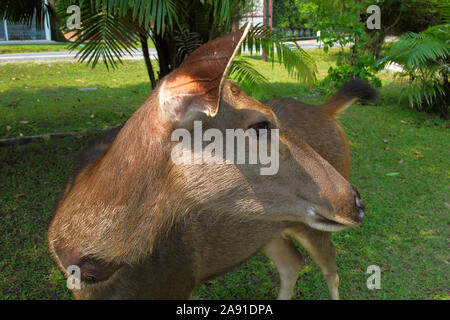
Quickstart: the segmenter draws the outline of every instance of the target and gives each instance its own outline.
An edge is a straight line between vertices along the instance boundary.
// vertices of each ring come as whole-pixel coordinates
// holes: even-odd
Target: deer
[[[191,53],[179,67],[162,79],[144,102],[123,126],[114,129],[95,140],[83,151],[69,171],[69,177],[55,210],[47,235],[49,249],[58,267],[66,278],[71,276],[68,267],[77,266],[80,271],[80,287],[72,290],[75,299],[188,299],[198,284],[233,270],[258,252],[263,252],[275,265],[281,278],[278,299],[291,299],[304,260],[292,241],[297,240],[308,252],[321,269],[332,299],[339,299],[335,249],[331,241],[332,233],[360,225],[365,215],[365,206],[356,188],[349,183],[350,163],[350,148],[336,116],[356,99],[370,99],[375,97],[375,92],[370,85],[358,80],[351,81],[320,106],[308,105],[289,98],[258,101],[247,95],[234,83],[226,79],[231,63],[247,34],[250,24],[239,30],[208,42]],[[278,172],[273,175],[261,175],[258,170],[263,164],[175,164],[170,157],[175,144],[170,137],[175,130],[181,128],[192,131],[194,121],[202,121],[204,128],[214,128],[223,132],[230,128],[278,129],[280,162]],[[257,135],[254,139],[268,139],[268,135]]]

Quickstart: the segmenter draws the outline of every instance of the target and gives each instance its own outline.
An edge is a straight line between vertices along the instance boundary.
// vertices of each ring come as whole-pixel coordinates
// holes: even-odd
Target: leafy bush
[[[313,27],[314,21],[314,17],[317,13],[317,5],[310,1],[306,0],[278,0],[273,2],[273,23],[274,27],[281,28],[290,28],[309,27]]]
[[[339,56],[335,67],[330,67],[327,76],[322,82],[321,86],[323,91],[330,93],[334,91],[350,79],[359,78],[367,81],[378,87],[381,87],[381,81],[375,74],[383,67],[374,58],[372,54],[365,51],[366,46],[370,39],[365,28],[365,23],[361,18],[361,13],[366,11],[366,4],[350,1],[345,1],[341,2],[333,1],[315,0],[318,5],[317,27],[320,32],[318,40],[322,42],[324,51],[327,53],[330,47],[340,47]],[[350,45],[350,53],[346,52],[345,47]]]
[[[408,85],[403,89],[400,96],[400,100],[407,100],[411,108],[423,111],[437,113],[445,117],[449,114],[450,87],[449,82],[449,38],[450,24],[445,24],[432,27],[420,33],[408,33],[401,36],[400,40],[391,47],[383,61],[384,62],[395,62],[403,67],[403,72],[398,74],[401,80],[407,80]]]
[[[376,75],[377,72],[382,69],[383,65],[377,62],[372,56],[366,55],[361,55],[355,60],[353,64],[348,64],[339,61],[343,59],[339,59],[336,67],[329,66],[328,74],[321,83],[322,88],[326,91],[329,90],[334,91],[351,79],[357,78],[365,80],[380,88],[382,84],[380,79]]]

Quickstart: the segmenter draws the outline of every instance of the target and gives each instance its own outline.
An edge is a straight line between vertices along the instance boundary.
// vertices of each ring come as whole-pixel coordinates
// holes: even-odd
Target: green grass
[[[366,218],[361,228],[336,233],[333,238],[338,251],[337,265],[340,277],[340,294],[343,299],[448,299],[450,294],[448,241],[449,237],[449,193],[450,160],[448,123],[431,115],[415,112],[396,103],[399,90],[388,75],[382,75],[385,86],[376,106],[356,105],[349,108],[341,118],[350,142],[353,154],[351,182],[359,189],[367,206]],[[57,197],[63,186],[67,171],[75,156],[95,134],[47,141],[20,146],[0,148],[0,299],[70,299],[64,280],[55,266],[46,246],[46,232]],[[0,138],[85,129],[124,122],[145,98],[150,89],[143,61],[127,61],[118,70],[107,72],[101,64],[94,70],[71,62],[44,64],[0,64]],[[278,275],[272,263],[262,255],[258,254],[236,270],[198,288],[194,294],[193,299],[274,299],[279,285]],[[285,71],[252,58],[253,63],[269,78],[275,89],[267,95],[302,97],[314,91],[289,79]],[[320,271],[310,258],[305,258],[307,267],[301,273],[296,290],[295,299],[328,299],[328,292]],[[381,290],[366,289],[367,267],[374,264],[382,268]],[[319,63],[320,78],[324,76],[333,58],[317,51],[313,51]],[[78,91],[83,87],[97,87],[95,91]],[[26,196],[15,197],[18,193]]]
[[[50,44],[0,44],[0,54],[24,53],[43,52],[54,52],[69,51],[66,43],[54,43]]]
[[[52,43],[50,44],[0,44],[0,54],[24,53],[45,52],[54,52],[69,51],[68,46],[69,43]],[[154,48],[154,45],[152,41],[148,41],[149,48]],[[139,49],[141,47],[140,43],[136,45]],[[80,50],[80,46],[74,51]]]
[[[6,64],[1,66],[0,83],[0,110],[2,116],[0,120],[0,137],[4,138],[55,132],[78,130],[124,122],[141,103],[149,92],[150,87],[144,61],[132,61],[127,63],[118,70],[107,72],[103,64],[99,64],[94,71],[89,67],[73,62],[63,62],[47,64],[32,64],[24,63]],[[95,88],[97,90],[79,91],[83,88]],[[7,131],[6,126],[12,127]]]
[[[108,72],[102,63],[98,64],[94,70],[84,65],[74,62],[42,63],[37,64],[21,63],[11,63],[0,65],[1,70],[0,77],[0,138],[11,138],[30,135],[77,130],[82,130],[124,122],[143,101],[149,92],[150,88],[144,62],[140,61],[126,61],[119,69]],[[289,77],[285,71],[280,68],[279,64],[263,63],[257,57],[249,57],[250,61],[257,63],[258,70],[262,72],[271,80],[272,90],[259,98],[269,98],[275,96],[301,97],[312,92],[313,88],[308,89]],[[314,54],[318,61],[319,77],[325,77],[329,64],[334,62],[330,56],[316,50]],[[95,90],[79,91],[84,88],[95,88]]]

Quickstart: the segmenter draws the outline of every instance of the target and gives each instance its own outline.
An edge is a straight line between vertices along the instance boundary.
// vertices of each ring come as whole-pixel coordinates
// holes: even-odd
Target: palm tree
[[[72,0],[56,0],[57,15],[61,18],[61,25],[65,26],[64,19],[68,18],[66,10],[69,5],[79,5],[81,9],[81,28],[75,31],[69,49],[74,49],[83,44],[77,56],[79,60],[94,67],[101,59],[108,69],[117,67],[125,53],[132,53],[141,44],[152,88],[156,86],[157,81],[177,67],[187,55],[207,41],[229,32],[246,9],[248,1],[240,0],[86,0],[82,1]],[[290,45],[283,43],[281,38],[262,26],[254,26],[244,47],[254,53],[263,50],[271,60],[281,62],[293,77],[306,83],[313,83],[316,79],[316,65],[309,55],[296,44]],[[256,87],[254,84],[267,85],[268,80],[248,63],[241,61],[235,61],[230,73],[246,88]],[[157,74],[152,66],[148,50],[148,37],[153,42],[158,54],[159,70]],[[0,14],[11,11],[11,7],[25,1],[6,0],[10,2],[10,7],[0,7]],[[32,0],[34,8],[42,7],[42,0]]]

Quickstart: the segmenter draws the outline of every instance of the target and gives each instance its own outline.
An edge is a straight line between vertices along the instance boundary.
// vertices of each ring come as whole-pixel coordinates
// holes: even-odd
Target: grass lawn
[[[52,43],[50,44],[0,44],[0,54],[24,53],[43,52],[52,52],[69,51],[68,46],[69,43]],[[148,41],[149,48],[154,48],[154,45],[152,41]],[[140,43],[136,45],[139,49],[141,47]],[[75,51],[80,49],[82,47],[78,47]]]
[[[450,156],[448,123],[431,115],[415,112],[397,104],[399,87],[392,82],[391,76],[381,75],[384,83],[376,106],[355,105],[349,108],[341,118],[350,142],[353,154],[351,182],[358,188],[367,206],[366,218],[362,227],[337,233],[333,237],[338,253],[337,264],[340,277],[340,293],[342,299],[448,299],[450,294],[449,264],[450,186]],[[63,186],[68,169],[76,155],[96,134],[32,143],[26,145],[0,148],[0,299],[71,299],[64,280],[50,256],[46,244],[46,232],[56,200]],[[72,62],[44,63],[0,64],[0,139],[20,136],[88,129],[124,122],[143,101],[150,91],[144,61],[126,61],[118,70],[108,72],[100,63],[95,70]],[[236,270],[198,288],[194,294],[193,299],[274,299],[279,285],[277,271],[264,255],[258,254]],[[270,79],[274,89],[263,97],[279,96],[302,97],[314,91],[292,81],[281,67],[249,58]],[[295,299],[328,299],[328,290],[318,267],[307,257],[296,288]],[[381,266],[381,290],[369,290],[366,286],[366,268],[371,265]],[[311,51],[319,63],[319,79],[324,76],[334,57],[318,51]],[[97,88],[89,90],[79,91],[83,88]],[[323,98],[313,101],[318,104]]]
[[[51,44],[0,44],[0,54],[25,53],[40,52],[50,52],[69,51],[66,43],[53,43]]]

